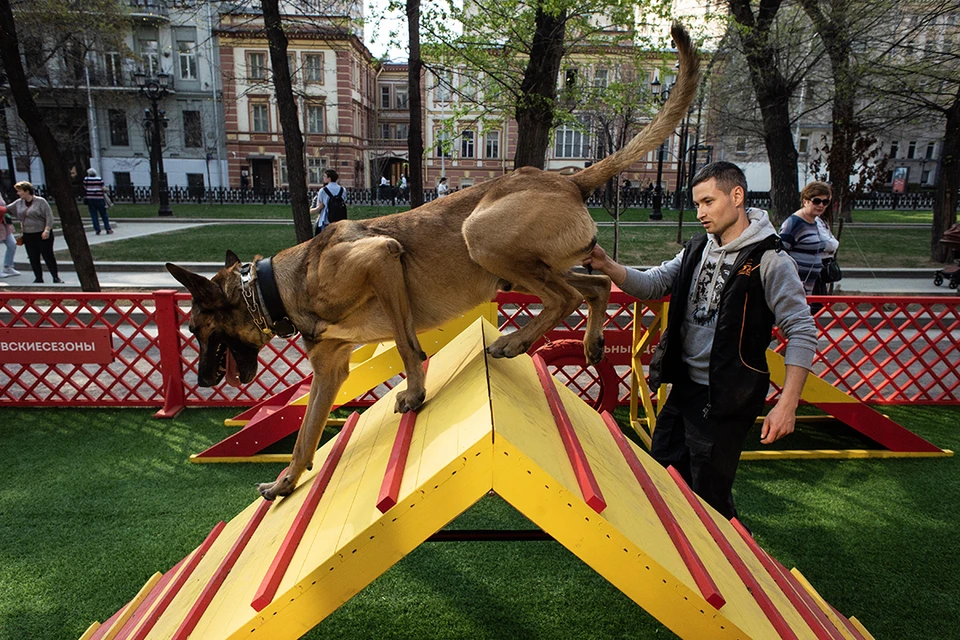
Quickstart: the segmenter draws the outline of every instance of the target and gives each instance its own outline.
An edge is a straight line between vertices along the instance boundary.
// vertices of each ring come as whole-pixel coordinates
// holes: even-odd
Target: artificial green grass
[[[296,242],[293,226],[289,224],[237,225],[212,224],[193,228],[91,245],[95,262],[110,261],[194,261],[221,262],[228,248],[245,260],[257,254],[272,255]],[[929,231],[922,229],[870,229],[847,227],[841,238],[840,261],[845,268],[864,267],[921,267],[942,266],[929,260]],[[679,250],[676,240],[676,229],[671,227],[634,227],[620,228],[620,262],[631,265],[655,265],[676,255]],[[612,227],[599,227],[598,234],[599,243],[612,253],[614,231]],[[698,224],[685,224],[682,237],[684,241],[703,228]],[[69,260],[68,251],[58,252],[58,259]]]
[[[0,432],[5,454],[0,492],[0,640],[77,638],[93,620],[104,620],[128,601],[154,571],[165,571],[196,547],[219,519],[229,520],[256,498],[253,483],[275,477],[283,465],[191,465],[186,458],[232,432],[221,424],[237,410],[190,410],[173,420],[155,420],[149,410],[4,410]],[[822,460],[745,462],[741,467],[735,491],[739,511],[762,545],[788,566],[797,566],[835,607],[858,617],[877,638],[960,639],[960,584],[955,575],[960,562],[960,465],[955,458],[885,460]],[[425,543],[305,636],[309,638],[580,638],[589,639],[674,636],[556,542]],[[944,448],[960,449],[960,408],[884,407],[894,419]],[[459,528],[520,528],[532,525],[497,497],[485,498],[453,523]]]

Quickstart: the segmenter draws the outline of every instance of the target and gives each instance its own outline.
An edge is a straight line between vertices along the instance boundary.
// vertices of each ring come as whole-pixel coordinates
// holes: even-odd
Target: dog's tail
[[[683,118],[694,99],[699,81],[699,71],[700,61],[698,52],[685,28],[680,23],[673,23],[671,34],[678,50],[679,68],[678,80],[665,104],[648,125],[643,128],[625,147],[601,161],[575,174],[570,178],[579,188],[585,201],[594,190],[639,160],[647,153],[658,146],[672,133]]]

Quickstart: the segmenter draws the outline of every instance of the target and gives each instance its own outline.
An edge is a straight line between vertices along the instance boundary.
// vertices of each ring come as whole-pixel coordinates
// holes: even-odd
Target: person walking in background
[[[329,224],[346,218],[346,208],[344,200],[345,193],[343,189],[338,183],[338,173],[332,169],[326,169],[323,175],[323,181],[324,185],[318,193],[315,200],[314,207],[310,209],[311,215],[318,215],[315,226],[315,236],[320,234]]]
[[[2,216],[2,223],[0,223],[0,239],[6,247],[5,255],[2,268],[0,268],[0,278],[21,275],[14,267],[14,263],[17,244],[15,234],[12,215],[7,211],[6,204],[2,196],[0,196],[0,216]]]
[[[94,168],[89,168],[86,176],[83,181],[83,185],[85,190],[85,199],[93,224],[96,235],[101,235],[100,218],[102,217],[104,228],[108,235],[114,233],[109,221],[106,206],[106,200],[104,190],[105,186],[103,181]]]
[[[824,182],[817,181],[806,184],[801,193],[802,207],[782,223],[780,234],[783,247],[797,264],[799,275],[807,295],[812,295],[816,287],[821,292],[823,286],[819,281],[824,258],[831,256],[836,252],[839,244],[820,217],[829,210],[832,197],[831,186]]]
[[[438,184],[437,189],[437,198],[443,198],[449,194],[449,188],[446,177],[441,177]]]
[[[34,283],[43,283],[43,274],[41,266],[41,254],[55,283],[64,283],[59,277],[58,267],[54,253],[53,214],[49,203],[43,198],[35,196],[35,190],[32,184],[22,180],[14,185],[19,199],[9,205],[8,209],[21,225],[22,237],[35,277]]]

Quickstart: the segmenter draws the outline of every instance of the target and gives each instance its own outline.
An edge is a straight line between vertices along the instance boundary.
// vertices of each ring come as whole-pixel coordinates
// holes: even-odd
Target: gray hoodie
[[[700,384],[709,385],[709,363],[722,289],[740,251],[776,233],[766,211],[751,208],[746,210],[751,225],[739,236],[723,247],[713,234],[709,234],[702,258],[694,274],[681,334],[683,343],[682,359],[688,366],[690,378]],[[773,311],[777,325],[789,341],[785,353],[786,364],[810,369],[817,346],[817,328],[812,318],[795,262],[786,252],[767,251],[761,259],[760,272],[767,306]],[[675,258],[644,272],[628,268],[626,279],[621,288],[627,293],[641,299],[658,299],[670,293],[675,279],[679,276],[683,254],[682,250]]]

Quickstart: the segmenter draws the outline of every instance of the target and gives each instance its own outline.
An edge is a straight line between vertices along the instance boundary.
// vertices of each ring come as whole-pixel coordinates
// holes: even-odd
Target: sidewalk
[[[960,295],[960,291],[950,289],[946,283],[938,287],[933,284],[934,268],[920,269],[845,269],[843,280],[835,286],[834,294],[843,295],[874,295],[953,296]],[[152,290],[170,288],[185,290],[166,270],[163,263],[145,262],[100,262],[96,265],[100,285],[105,290]],[[114,234],[108,235],[104,232],[98,237],[89,227],[87,237],[90,245],[217,223],[232,224],[233,220],[201,220],[181,221],[152,220],[139,222],[123,221],[116,225]],[[73,265],[68,262],[60,262],[61,277],[66,283],[61,285],[53,284],[44,264],[45,283],[33,284],[33,276],[24,249],[18,248],[16,266],[22,275],[0,279],[0,290],[35,290],[56,289],[79,291],[79,286]],[[212,277],[223,264],[213,262],[177,263],[203,276]],[[56,251],[68,249],[63,236],[58,232],[53,246]]]

